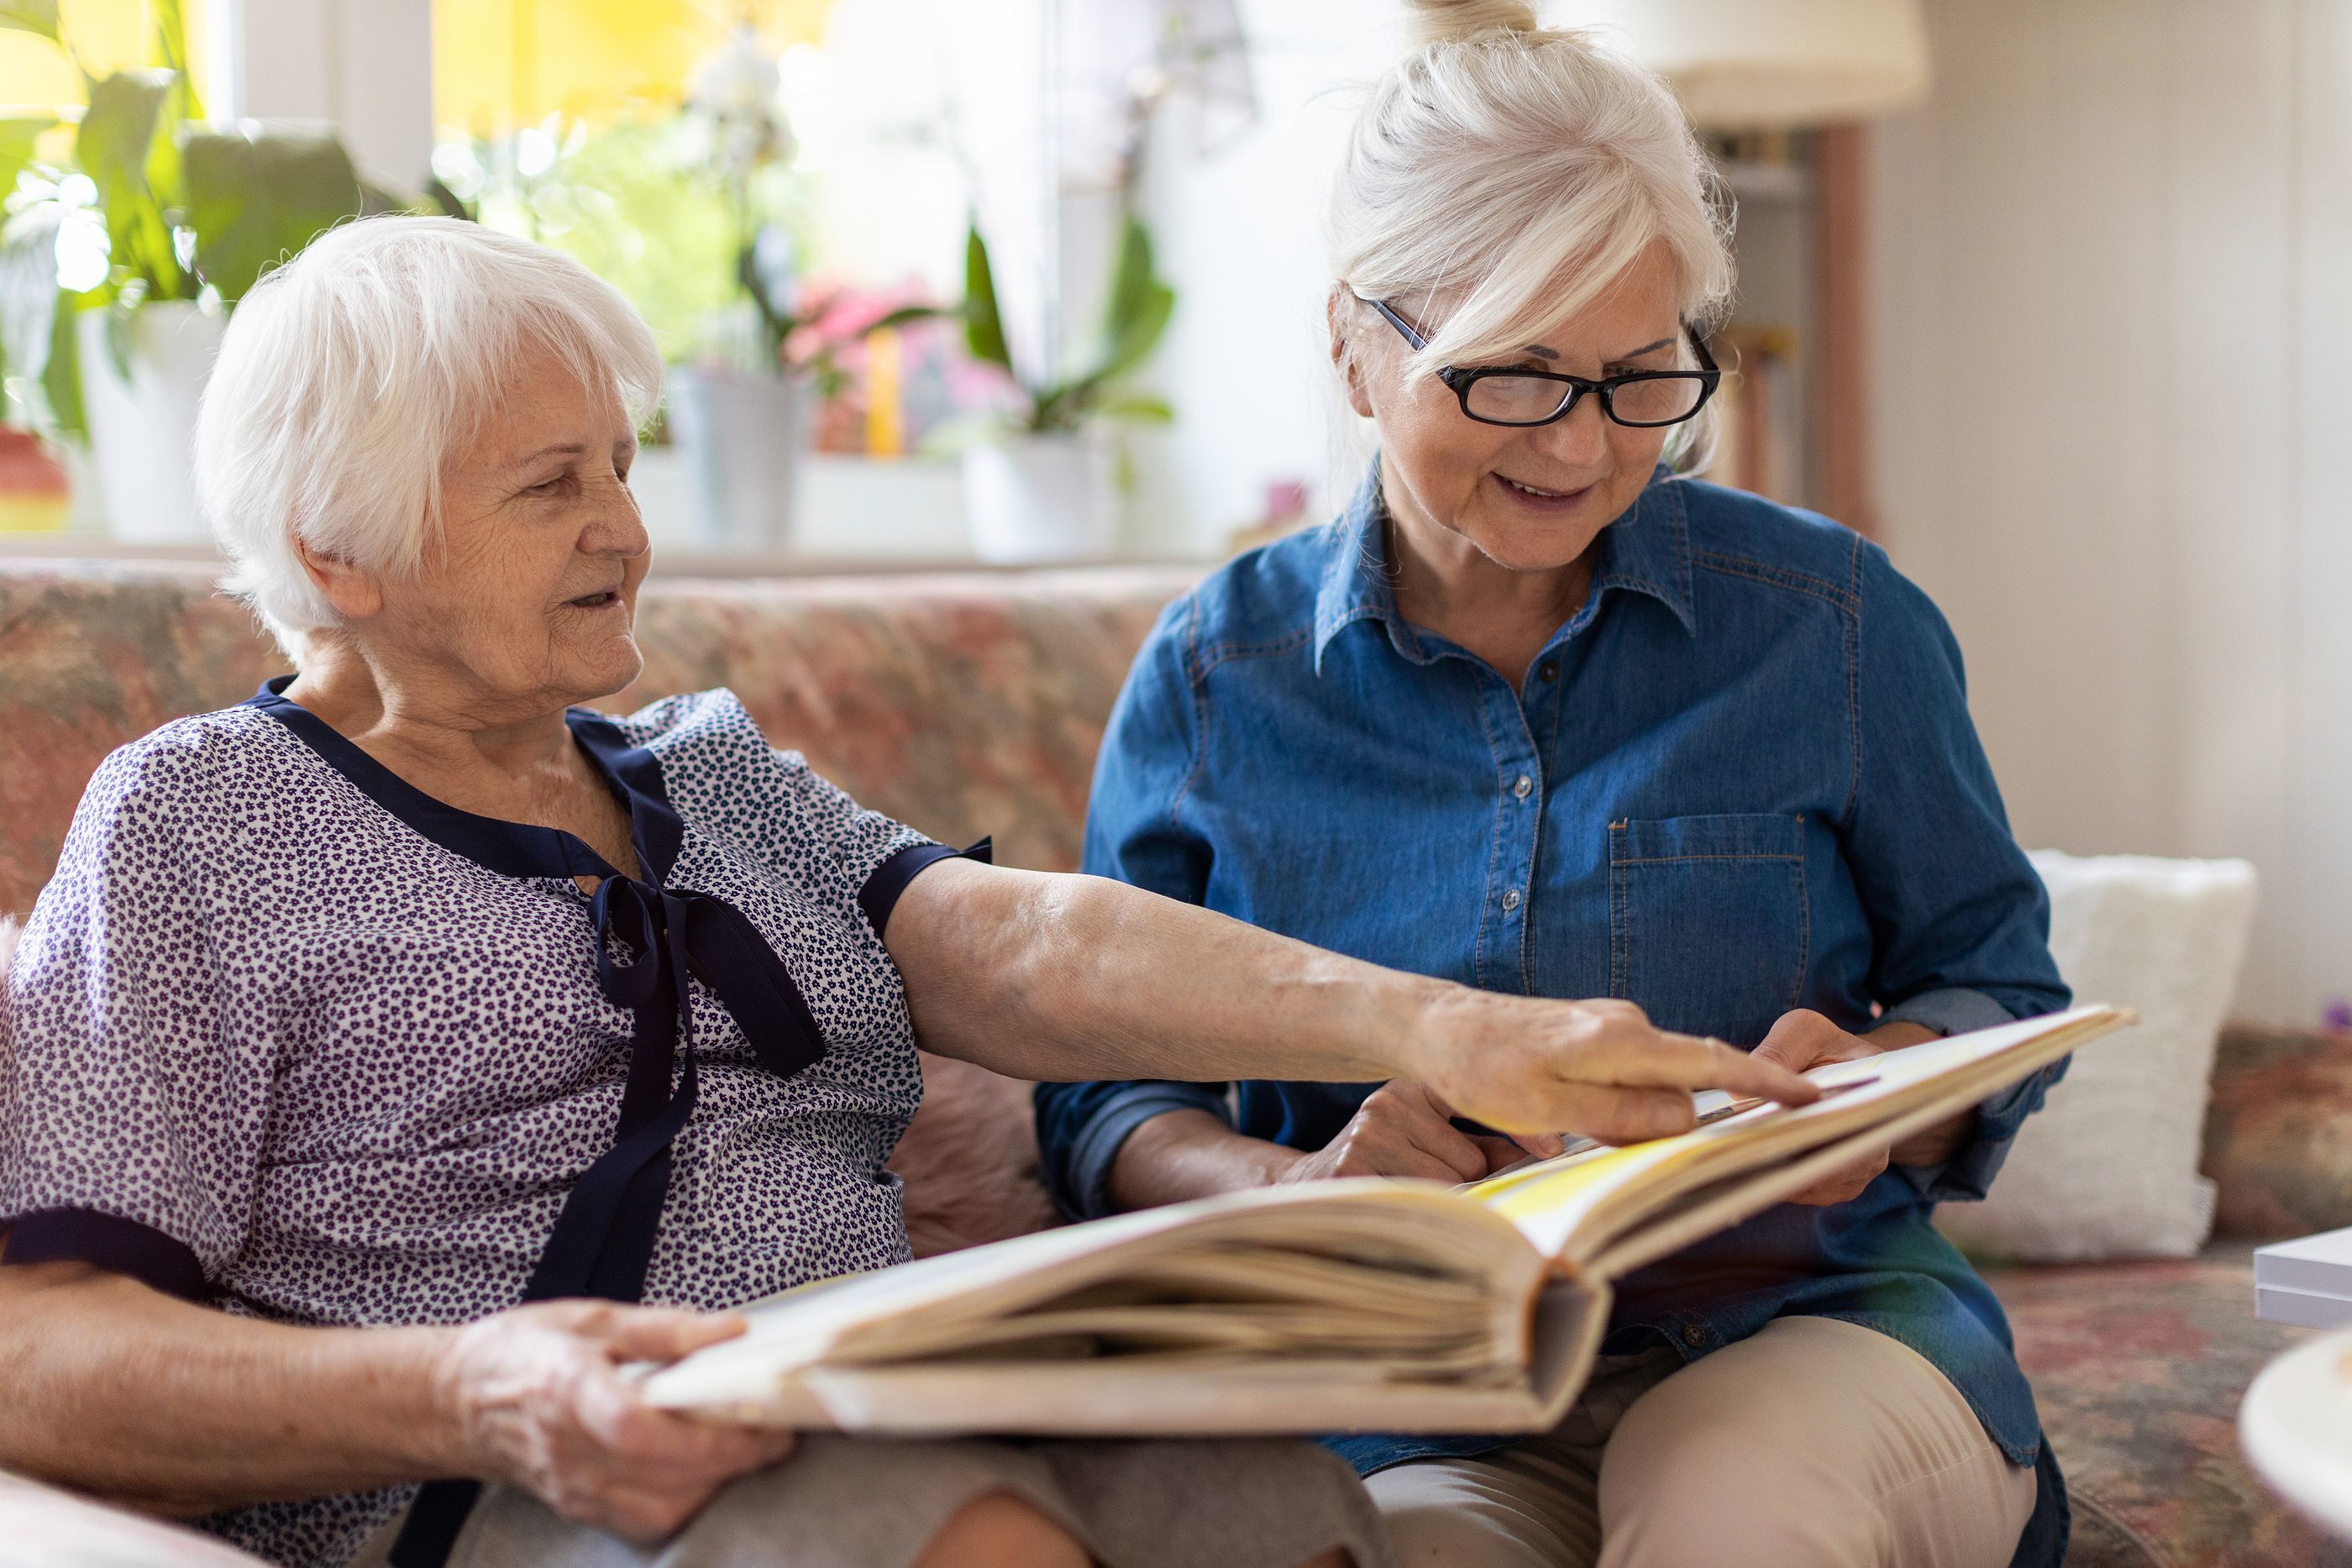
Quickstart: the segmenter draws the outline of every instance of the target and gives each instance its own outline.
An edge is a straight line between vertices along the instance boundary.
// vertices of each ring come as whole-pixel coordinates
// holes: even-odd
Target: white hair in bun
[[[1719,317],[1732,292],[1729,215],[1708,160],[1670,89],[1656,76],[1578,31],[1543,28],[1527,0],[1407,0],[1413,51],[1372,87],[1351,133],[1328,207],[1330,262],[1343,286],[1366,299],[1413,299],[1444,291],[1459,300],[1409,366],[1415,374],[1501,354],[1542,340],[1603,291],[1654,240],[1664,240],[1682,276],[1684,316],[1705,327]],[[1678,426],[1677,450],[1702,433]]]
[[[1408,44],[1414,49],[1465,40],[1491,31],[1534,32],[1539,25],[1535,7],[1526,0],[1408,0]]]

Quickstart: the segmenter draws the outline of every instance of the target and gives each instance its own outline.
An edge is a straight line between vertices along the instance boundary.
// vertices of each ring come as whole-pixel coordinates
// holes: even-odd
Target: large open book
[[[1532,1431],[1556,1425],[1581,1386],[1610,1312],[1610,1281],[1773,1205],[1848,1163],[1961,1111],[2134,1017],[2111,1007],[2090,1007],[1814,1070],[1827,1093],[1814,1104],[1726,1103],[1690,1134],[1622,1147],[1578,1147],[1462,1188],[1407,1180],[1355,1179],[1258,1190],[1091,1222],[796,1290],[749,1306],[750,1332],[645,1376],[651,1402],[725,1420],[883,1434],[1146,1434]]]

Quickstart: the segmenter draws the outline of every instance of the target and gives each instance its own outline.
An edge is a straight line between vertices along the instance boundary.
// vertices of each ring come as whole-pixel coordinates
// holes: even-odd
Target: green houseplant
[[[0,360],[5,360],[10,422],[90,443],[113,531],[124,538],[181,538],[196,528],[186,457],[195,407],[226,313],[269,267],[344,217],[403,205],[364,183],[333,136],[242,126],[208,127],[188,74],[179,0],[155,0],[151,65],[97,75],[82,67],[56,0],[0,0],[0,26],[47,38],[80,68],[86,96],[67,162],[53,165],[36,156],[36,143],[58,120],[0,120],[0,177],[8,192],[0,233]]]
[[[968,231],[963,318],[967,350],[975,360],[1002,370],[1015,392],[1010,414],[987,422],[963,452],[966,500],[975,550],[984,559],[1013,564],[1107,555],[1115,543],[1117,512],[1112,455],[1102,437],[1104,426],[1116,422],[1166,423],[1173,415],[1165,401],[1135,391],[1128,382],[1158,346],[1174,311],[1175,293],[1157,273],[1148,227],[1129,211],[1122,219],[1098,337],[1077,372],[1027,374],[1017,365],[1007,340],[988,249],[976,224]]]

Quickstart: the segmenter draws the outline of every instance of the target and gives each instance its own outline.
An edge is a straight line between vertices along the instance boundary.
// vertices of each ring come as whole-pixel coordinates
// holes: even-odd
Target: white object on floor
[[[2260,1247],[2252,1253],[2257,1316],[2264,1320],[2315,1328],[2352,1328],[2352,1228]]]
[[[2243,958],[2255,901],[2255,870],[2242,861],[2193,861],[2118,856],[2085,858],[2037,851],[2031,858],[2052,894],[2052,952],[2076,997],[2132,1007],[2143,1024],[2080,1051],[2042,1111],[2027,1121],[1986,1202],[1941,1206],[1937,1227],[1968,1250],[2028,1261],[2067,1262],[2118,1258],[2192,1256],[2210,1233],[2212,1186],[2198,1171],[2215,1044]]]
[[[2306,1328],[2331,1330],[2352,1328],[2352,1300],[2330,1294],[2257,1284],[2255,1288],[2256,1317],[2263,1321]]]
[[[2242,1446],[2251,1466],[2264,1481],[2326,1530],[2341,1538],[2352,1540],[2352,1332],[2343,1332],[2305,1343],[2273,1359],[2253,1380],[2239,1412]]]

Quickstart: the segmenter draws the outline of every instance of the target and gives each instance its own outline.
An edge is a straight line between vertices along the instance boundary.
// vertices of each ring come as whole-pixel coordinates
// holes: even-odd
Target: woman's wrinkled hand
[[[1683,1133],[1696,1124],[1691,1092],[1710,1087],[1797,1105],[1819,1099],[1819,1089],[1777,1061],[1749,1055],[1719,1041],[1660,1030],[1632,1002],[1618,1000],[1554,1000],[1448,987],[1429,1003],[1411,1035],[1409,1076],[1429,1085],[1443,1101],[1486,1125],[1509,1134],[1566,1133],[1621,1144]]]
[[[1858,1060],[1881,1054],[1883,1048],[1841,1029],[1823,1015],[1809,1009],[1796,1009],[1782,1015],[1753,1054],[1801,1072],[1818,1065]],[[1861,1194],[1889,1166],[1889,1151],[1883,1149],[1820,1180],[1785,1201],[1811,1206],[1828,1206],[1851,1200]]]
[[[578,1300],[523,1305],[455,1330],[437,1368],[441,1405],[454,1421],[463,1473],[526,1489],[562,1516],[645,1544],[664,1539],[688,1521],[727,1481],[782,1459],[793,1447],[793,1433],[698,1422],[648,1406],[617,1368],[628,1362],[667,1363],[744,1332],[740,1317]]]
[[[1562,1140],[1552,1134],[1523,1134],[1518,1140],[1467,1134],[1451,1124],[1452,1108],[1424,1085],[1399,1079],[1378,1088],[1324,1149],[1300,1155],[1278,1179],[1290,1182],[1365,1176],[1419,1177],[1451,1183],[1478,1180],[1529,1155],[1548,1155],[1559,1153]]]

